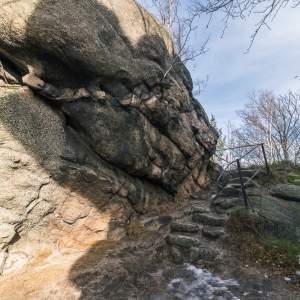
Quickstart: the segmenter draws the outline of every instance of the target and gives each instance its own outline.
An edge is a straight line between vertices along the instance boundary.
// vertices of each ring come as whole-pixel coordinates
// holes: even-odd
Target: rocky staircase
[[[212,205],[217,213],[230,215],[232,209],[236,206],[245,205],[245,201],[242,193],[241,186],[241,180],[237,171],[229,172],[227,178],[222,182],[218,185],[219,190],[218,194],[215,196]],[[260,185],[251,179],[257,177],[257,170],[241,170],[241,174],[244,187],[247,195],[249,191],[255,189],[260,189]]]
[[[225,226],[228,220],[228,215],[215,213],[203,206],[203,207],[194,206],[188,211],[184,212],[184,216],[173,221],[170,225],[170,234],[167,235],[165,239],[168,245],[171,258],[174,263],[181,263],[186,261],[191,262],[195,262],[200,260],[207,261],[212,261],[216,259],[218,255],[218,251],[212,245],[214,240],[226,235],[226,231]]]
[[[230,214],[234,207],[244,205],[244,200],[241,191],[241,184],[238,172],[230,172],[226,181],[221,187],[221,191],[212,198],[210,202],[206,200],[199,200],[197,204],[203,204],[200,206],[193,206],[188,210],[183,212],[183,215],[179,216],[170,223],[170,232],[165,238],[172,261],[176,263],[206,261],[210,262],[216,259],[222,251],[217,240],[222,239],[226,239],[227,235],[226,227]],[[259,187],[259,185],[250,179],[255,174],[255,170],[242,170],[243,181],[246,190],[253,187]]]

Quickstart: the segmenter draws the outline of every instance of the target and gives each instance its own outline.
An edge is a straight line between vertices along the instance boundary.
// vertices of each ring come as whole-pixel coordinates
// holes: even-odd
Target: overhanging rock
[[[209,181],[206,171],[206,167],[215,148],[217,136],[200,104],[192,96],[192,83],[189,72],[176,56],[171,39],[157,19],[132,0],[102,1],[91,0],[75,1],[30,0],[26,1],[2,1],[0,9],[0,57],[2,65],[0,96],[0,158],[1,186],[5,187],[0,200],[7,204],[13,215],[22,217],[16,221],[7,221],[20,236],[31,233],[35,237],[49,234],[49,230],[37,232],[33,229],[36,224],[52,229],[51,242],[58,240],[65,246],[71,246],[106,238],[118,239],[126,234],[126,225],[133,213],[144,213],[156,202],[170,201],[176,193],[180,198],[201,190]],[[20,89],[8,87],[12,84],[22,85]],[[173,62],[173,66],[168,74],[163,76]]]

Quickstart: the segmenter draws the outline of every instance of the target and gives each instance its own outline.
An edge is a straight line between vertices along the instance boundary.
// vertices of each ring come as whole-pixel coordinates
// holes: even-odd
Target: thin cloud
[[[206,75],[210,77],[207,88],[201,96],[199,100],[208,114],[213,113],[219,123],[224,123],[227,116],[229,121],[239,122],[238,118],[235,114],[235,110],[240,108],[247,100],[247,93],[252,90],[267,89],[273,90],[277,94],[287,93],[289,89],[293,91],[297,92],[300,86],[300,81],[294,77],[300,74],[300,69],[297,63],[300,49],[300,29],[294,25],[298,23],[299,18],[297,9],[286,8],[281,10],[276,18],[270,24],[271,30],[264,28],[257,36],[253,45],[248,54],[244,54],[249,46],[250,42],[249,38],[253,33],[260,16],[258,15],[252,20],[235,20],[229,23],[229,27],[226,31],[224,37],[220,38],[224,24],[220,22],[220,15],[215,17],[207,30],[205,28],[205,21],[199,23],[199,29],[198,34],[199,38],[206,34],[211,34],[210,49],[206,56],[199,60],[197,69],[192,72],[192,76],[200,78]]]
[[[196,62],[197,66],[191,73],[192,77],[202,79],[208,74],[209,78],[208,85],[204,93],[200,95],[199,100],[208,114],[214,114],[220,127],[229,120],[236,123],[241,122],[235,112],[236,110],[242,108],[247,99],[247,92],[254,90],[266,89],[273,90],[276,95],[287,93],[289,89],[297,93],[300,86],[299,78],[294,78],[300,75],[300,68],[298,63],[300,50],[300,29],[297,25],[299,21],[298,8],[287,7],[280,10],[273,21],[269,20],[270,31],[266,26],[262,28],[256,38],[248,54],[244,54],[250,45],[250,38],[255,31],[255,26],[261,18],[262,14],[253,14],[245,20],[229,20],[228,26],[223,37],[222,36],[224,25],[221,21],[224,16],[221,12],[215,13],[207,29],[208,19],[201,18],[197,24],[198,30],[194,40],[190,41],[196,45],[204,41],[210,35],[209,47],[210,49],[204,57],[199,57]],[[152,1],[140,0],[146,4]]]

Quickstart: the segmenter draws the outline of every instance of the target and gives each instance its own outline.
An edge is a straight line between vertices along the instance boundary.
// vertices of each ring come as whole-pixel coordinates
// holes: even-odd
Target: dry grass
[[[229,227],[231,233],[230,244],[230,249],[245,261],[257,264],[257,266],[266,267],[274,274],[282,276],[286,276],[292,278],[294,284],[300,286],[300,277],[294,274],[299,268],[300,244],[288,240],[278,239],[271,236],[267,237],[268,238],[263,237],[264,219],[256,216],[244,208],[240,208],[233,212],[230,218]]]
[[[141,237],[141,236],[146,234],[148,232],[146,231],[145,231],[144,227],[138,219],[139,218],[135,217],[133,218],[132,218],[126,228],[127,230],[128,235],[131,237]]]
[[[266,172],[267,171],[263,171],[260,177],[260,183],[264,185],[278,184],[282,183],[299,184],[292,181],[295,179],[300,179],[300,167],[299,165],[295,165],[292,163],[288,161],[281,161],[283,162],[270,164],[269,166],[271,171],[271,175],[269,177]]]
[[[40,259],[44,259],[48,257],[53,253],[52,249],[45,249],[43,250],[39,252],[38,251],[37,258]]]

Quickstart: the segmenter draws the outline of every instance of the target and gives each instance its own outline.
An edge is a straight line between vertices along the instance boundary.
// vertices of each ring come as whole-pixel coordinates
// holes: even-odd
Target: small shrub
[[[258,176],[259,176],[259,183],[263,185],[266,185],[282,183],[299,184],[300,186],[300,183],[294,182],[292,182],[296,179],[300,179],[300,165],[298,164],[294,164],[293,162],[289,161],[280,161],[282,162],[273,163],[269,165],[272,174],[268,175],[264,168],[261,172]]]
[[[175,194],[174,198],[174,202],[177,204],[183,201],[184,198],[182,194],[178,192],[178,193]]]
[[[261,242],[256,242],[252,239],[251,243],[248,242],[246,247],[244,249],[247,259],[260,263],[265,266],[268,266],[277,269],[281,269],[289,273],[290,271],[293,275],[294,271],[292,270],[299,268],[300,245],[294,243],[288,240],[275,239],[274,237],[270,237],[270,238],[259,241]]]
[[[265,221],[263,217],[253,213],[249,210],[242,206],[238,207],[236,207],[236,209],[232,211],[229,221],[229,227],[231,231],[236,232],[246,231],[253,232],[257,232],[261,228]]]
[[[275,265],[283,267],[288,267],[292,266],[296,267],[299,265],[300,245],[292,242],[289,240],[281,239],[277,239],[272,237],[267,239],[263,241],[263,246],[269,255],[267,260],[265,260],[265,263],[271,265]]]
[[[132,237],[139,237],[146,233],[146,232],[143,226],[137,218],[132,218],[126,228],[127,230],[128,235]]]
[[[291,184],[300,185],[300,173],[291,173],[287,179],[287,182]],[[296,180],[298,181],[295,181]]]

